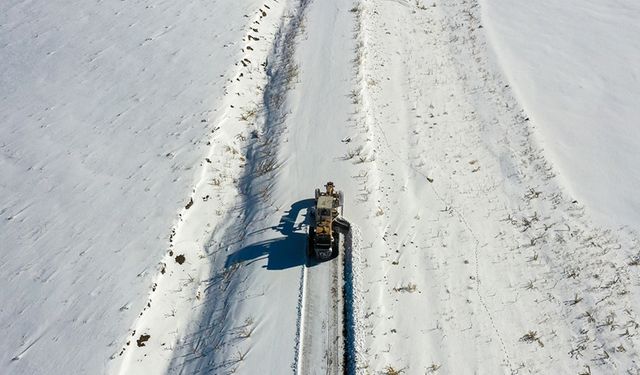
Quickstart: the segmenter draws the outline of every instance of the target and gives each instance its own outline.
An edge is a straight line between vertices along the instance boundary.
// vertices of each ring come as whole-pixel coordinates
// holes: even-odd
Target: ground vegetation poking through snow
[[[470,0],[317,1],[281,0],[147,5],[109,2],[79,5],[77,14],[60,4],[15,0],[0,9],[0,47],[10,64],[0,63],[1,103],[7,124],[0,163],[10,182],[0,187],[8,198],[1,210],[3,243],[9,248],[1,266],[7,279],[2,300],[19,301],[0,310],[7,334],[3,353],[12,373],[52,372],[81,373],[269,373],[346,372],[358,374],[469,373],[547,374],[640,373],[638,357],[640,242],[633,226],[605,227],[592,217],[594,200],[575,199],[563,163],[541,145],[543,130],[556,125],[533,107],[516,69],[496,34],[504,26],[489,23],[497,10],[518,15],[512,8]],[[332,262],[317,263],[306,254],[313,191],[332,179],[346,196],[345,215],[354,229],[344,237],[344,251]],[[557,9],[532,3],[551,21],[557,20]],[[78,346],[76,338],[93,336],[96,343]],[[593,160],[577,151],[570,161]],[[223,39],[216,50],[204,47]]]
[[[580,368],[604,371],[638,371],[636,340],[638,291],[634,281],[638,271],[632,259],[639,249],[636,234],[627,228],[604,229],[591,221],[580,203],[566,195],[553,168],[533,136],[534,124],[519,106],[488,49],[476,1],[436,2],[429,6],[405,2],[378,3],[362,1],[365,46],[356,56],[363,56],[365,95],[353,101],[362,102],[376,156],[365,187],[374,192],[378,206],[368,225],[376,222],[382,241],[372,236],[364,274],[370,286],[365,298],[368,303],[366,336],[369,370],[382,371],[387,368],[423,371],[436,367],[446,372],[495,372],[532,373],[565,372]],[[445,358],[466,358],[453,364]]]

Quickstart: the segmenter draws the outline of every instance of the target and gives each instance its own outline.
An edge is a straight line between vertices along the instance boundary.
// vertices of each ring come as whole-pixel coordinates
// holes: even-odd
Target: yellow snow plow
[[[324,192],[319,189],[315,189],[315,206],[312,212],[312,223],[309,229],[309,254],[322,261],[330,259],[338,255],[339,247],[339,234],[347,232],[350,228],[350,223],[342,217],[344,200],[342,192],[336,191],[333,182],[328,182],[325,186]]]

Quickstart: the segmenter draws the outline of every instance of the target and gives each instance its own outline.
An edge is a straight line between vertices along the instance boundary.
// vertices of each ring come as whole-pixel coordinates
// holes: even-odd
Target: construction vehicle
[[[329,181],[325,186],[325,191],[323,192],[319,189],[315,189],[315,206],[312,210],[312,223],[309,228],[309,243],[308,247],[309,255],[315,256],[318,260],[322,261],[330,259],[338,255],[340,233],[346,233],[350,228],[350,223],[342,217],[344,205],[344,198],[342,192],[335,190],[333,182]]]

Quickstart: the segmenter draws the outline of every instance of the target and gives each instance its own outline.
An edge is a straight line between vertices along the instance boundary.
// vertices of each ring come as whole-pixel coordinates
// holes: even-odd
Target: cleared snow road
[[[341,374],[343,371],[344,345],[342,319],[342,266],[343,258],[342,253],[336,258],[324,263],[318,263],[312,259],[308,259],[307,263],[304,298],[302,311],[304,315],[301,335],[300,360],[297,374]]]
[[[304,28],[296,53],[296,60],[299,73],[297,83],[290,94],[291,113],[287,120],[287,133],[280,152],[285,162],[279,179],[297,194],[311,195],[316,187],[321,188],[329,180],[334,181],[338,189],[344,190],[349,202],[354,202],[357,192],[351,189],[351,175],[355,173],[351,165],[343,160],[341,152],[347,153],[348,145],[342,141],[349,136],[350,116],[354,107],[349,97],[353,84],[353,60],[355,43],[353,36],[354,19],[349,10],[351,5],[336,1],[316,1],[311,3],[305,17]],[[320,264],[311,259],[307,263],[304,298],[303,327],[301,335],[300,360],[297,370],[297,374],[342,374],[345,370],[345,350],[343,318],[343,288],[344,236],[341,236],[340,254],[337,258]],[[345,212],[348,218],[355,208],[348,202]]]

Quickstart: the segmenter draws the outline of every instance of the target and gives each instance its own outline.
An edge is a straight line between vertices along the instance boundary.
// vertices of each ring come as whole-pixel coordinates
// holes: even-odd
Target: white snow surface
[[[167,239],[180,207],[186,205],[198,164],[205,154],[206,136],[214,125],[208,122],[217,111],[225,79],[241,52],[236,46],[245,33],[245,14],[258,7],[258,1],[230,2],[193,1],[188,3],[135,1],[8,1],[0,3],[0,168],[2,175],[0,186],[1,309],[0,372],[16,374],[51,373],[102,374],[144,305],[159,263],[168,246]]]
[[[9,0],[0,4],[0,282],[1,371],[13,374],[270,373],[392,373],[504,374],[640,373],[638,331],[640,243],[637,238],[639,199],[631,193],[640,176],[632,166],[638,159],[634,111],[638,111],[637,6],[629,2],[546,2],[269,0],[170,2],[57,2]],[[346,196],[345,215],[354,227],[344,243],[350,250],[332,261],[317,264],[305,256],[310,198],[329,179]],[[338,307],[344,302],[353,342],[341,343]],[[345,302],[339,299],[341,259],[349,271]],[[343,344],[350,351],[348,363],[340,363]]]
[[[483,1],[482,6],[484,23],[500,65],[522,107],[526,110],[535,125],[540,142],[566,188],[570,190],[579,201],[583,202],[599,221],[613,226],[629,225],[636,229],[640,228],[640,194],[636,191],[640,185],[640,76],[640,21],[640,3],[633,0],[607,1],[603,0],[535,1]]]

